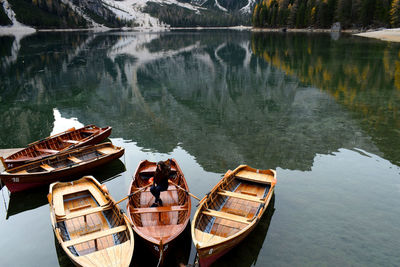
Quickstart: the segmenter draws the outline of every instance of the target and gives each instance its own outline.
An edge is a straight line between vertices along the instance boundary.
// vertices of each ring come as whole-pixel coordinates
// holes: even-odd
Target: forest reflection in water
[[[229,31],[179,31],[163,33],[40,33],[18,40],[11,37],[1,37],[0,92],[0,148],[21,147],[50,134],[55,127],[54,109],[64,118],[76,118],[78,123],[113,127],[111,139],[117,145],[125,147],[127,153],[120,162],[125,168],[107,167],[99,172],[111,171],[103,179],[115,199],[123,199],[136,166],[141,159],[157,160],[176,157],[184,172],[191,190],[195,195],[204,196],[226,171],[244,163],[257,168],[275,168],[278,172],[278,182],[273,217],[263,220],[251,240],[253,253],[241,261],[242,266],[269,264],[273,266],[314,265],[392,265],[400,260],[397,251],[400,230],[397,224],[400,213],[398,199],[400,153],[398,149],[399,132],[400,62],[398,45],[347,36],[333,38],[328,34],[290,34]],[[8,233],[17,231],[27,223],[32,224],[36,240],[53,240],[43,190],[8,199],[10,211],[0,223],[0,233],[8,238],[1,243],[5,250],[4,264],[12,262],[16,252],[11,249],[24,239],[22,230],[11,241]],[[57,264],[56,250],[51,241],[40,253],[42,267]],[[236,257],[248,246],[244,244],[218,263],[225,266],[238,261]],[[29,242],[20,253],[31,256],[37,253],[34,243]],[[186,250],[180,257],[186,261]],[[189,257],[195,253],[193,246]]]

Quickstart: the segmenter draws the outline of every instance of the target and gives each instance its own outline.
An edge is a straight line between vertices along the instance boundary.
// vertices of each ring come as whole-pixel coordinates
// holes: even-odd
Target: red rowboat
[[[122,156],[124,152],[123,148],[114,146],[110,143],[102,143],[94,146],[87,146],[70,150],[57,154],[54,156],[43,159],[5,171],[0,173],[0,177],[3,182],[11,192],[15,192],[22,191],[26,189],[52,183],[66,177],[80,176],[102,165]]]
[[[87,145],[94,145],[106,139],[111,133],[112,128],[110,127],[101,128],[94,125],[89,125],[78,129],[72,128],[66,131],[35,142],[30,144],[25,148],[5,158],[6,159],[1,158],[1,159],[6,170],[20,166],[34,160],[38,160],[58,153],[62,151]]]

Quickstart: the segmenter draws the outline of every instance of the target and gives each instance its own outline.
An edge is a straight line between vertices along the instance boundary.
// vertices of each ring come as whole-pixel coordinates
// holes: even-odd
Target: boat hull
[[[141,237],[141,240],[144,242],[145,246],[147,249],[153,256],[156,263],[157,264],[160,266],[163,266],[166,258],[167,258],[172,246],[173,246],[174,242],[174,240],[173,240],[170,242],[165,244],[162,249],[163,251],[161,256],[160,252],[161,250],[161,246],[162,245],[153,243]],[[160,263],[158,264],[158,260]]]
[[[76,178],[83,175],[87,174],[94,169],[109,162],[122,156],[124,152],[124,149],[122,149],[116,153],[91,161],[81,165],[76,165],[71,167],[67,167],[59,170],[51,171],[46,173],[32,174],[14,174],[10,173],[4,174],[5,173],[0,174],[1,179],[3,184],[5,184],[10,192],[13,193],[49,184],[58,181],[63,180],[63,178]]]
[[[258,221],[252,225],[249,229],[239,236],[232,240],[228,242],[222,244],[209,247],[200,249],[197,249],[198,254],[199,258],[199,262],[201,267],[207,267],[209,266],[218,259],[223,256],[236,246],[246,238],[251,231],[255,228],[258,223]]]

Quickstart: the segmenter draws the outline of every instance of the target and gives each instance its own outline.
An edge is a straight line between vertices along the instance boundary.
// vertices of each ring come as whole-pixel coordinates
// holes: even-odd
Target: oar
[[[131,197],[135,194],[142,191],[148,187],[152,185],[152,183],[151,183],[147,185],[143,187],[142,187],[138,190],[128,195],[122,199],[118,201],[115,203],[116,205],[127,199]]]
[[[197,197],[191,193],[175,183],[169,180],[170,183],[174,185],[180,189],[184,191],[191,196],[199,201],[200,201],[200,198]]]

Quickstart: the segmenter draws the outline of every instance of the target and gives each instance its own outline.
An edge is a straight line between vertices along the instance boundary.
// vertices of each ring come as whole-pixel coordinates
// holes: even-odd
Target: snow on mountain
[[[185,2],[176,0],[124,0],[120,1],[110,0],[51,0],[55,2],[61,3],[80,17],[87,22],[86,27],[102,30],[107,30],[111,27],[121,27],[125,26],[140,29],[162,30],[171,27],[165,21],[166,11],[172,18],[175,11],[180,13],[179,17],[175,17],[174,24],[178,20],[187,20],[187,18],[193,19],[194,15],[203,18],[200,20],[194,20],[193,26],[203,26],[197,22],[204,23],[209,15],[208,11],[213,11],[213,19],[218,16],[218,12],[222,14],[227,14],[238,11],[243,14],[250,14],[251,10],[255,3],[255,0],[186,0]],[[29,32],[34,32],[35,29],[22,24],[16,20],[16,15],[7,0],[1,0],[0,4],[3,3],[4,9],[13,24],[12,26],[4,26],[0,27],[0,34],[15,34],[16,31]],[[149,4],[156,5],[159,11],[154,13],[148,14],[146,9]],[[46,28],[39,24],[34,28]],[[167,11],[162,9],[169,7],[174,8]],[[164,23],[159,18],[163,19],[160,15],[164,15]],[[66,29],[66,26],[61,27]],[[45,12],[52,12],[51,10]]]
[[[118,18],[128,20],[134,20],[135,24],[142,28],[164,28],[170,26],[161,22],[160,22],[158,18],[155,18],[146,13],[142,11],[146,6],[148,2],[157,3],[163,5],[175,5],[198,13],[202,10],[205,10],[205,8],[199,6],[181,2],[174,0],[125,0],[121,1],[107,0],[102,0],[103,3],[115,13]]]
[[[248,2],[246,6],[242,7],[239,11],[244,14],[251,14],[252,10],[252,9],[255,5],[256,4],[256,0],[248,0]]]
[[[19,40],[23,35],[34,33],[36,30],[33,28],[25,25],[17,21],[16,16],[14,12],[10,6],[7,0],[3,0],[0,4],[0,5],[3,4],[4,11],[11,21],[12,22],[12,26],[8,26],[0,27],[0,32],[4,34],[13,34],[17,36],[20,36],[20,38],[17,38],[19,44]],[[18,47],[19,49],[19,45],[18,43]]]
[[[70,0],[61,0],[61,2],[65,4],[71,8],[75,12],[81,16],[95,28],[108,28],[96,22],[85,13],[81,8],[77,6]]]

